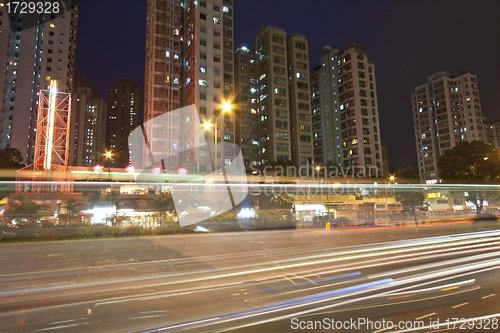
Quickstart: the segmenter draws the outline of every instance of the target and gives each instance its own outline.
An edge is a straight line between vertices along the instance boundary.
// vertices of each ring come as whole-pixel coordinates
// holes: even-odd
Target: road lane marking
[[[66,328],[79,326],[81,325],[85,325],[89,323],[82,323],[80,324],[71,324],[63,326],[59,326],[46,328],[35,330],[38,331],[42,331],[53,330]]]
[[[480,298],[484,299],[488,299],[487,298],[495,296],[497,294],[492,294],[488,295]]]
[[[432,316],[436,314],[435,312],[433,313],[431,313],[414,319],[418,320]]]
[[[216,318],[211,318],[209,319],[192,322],[171,326],[164,327],[157,329],[149,331],[143,332],[144,333],[156,332],[161,331],[184,327],[192,325],[207,323],[208,322],[218,320],[221,318],[219,317],[214,317]]]
[[[392,297],[386,298],[390,300],[395,299],[405,298],[410,297],[415,295],[408,295],[404,296]]]
[[[390,329],[392,329],[396,327],[398,327],[398,325],[393,325],[393,326],[382,329],[375,331],[371,332],[374,333],[380,333],[386,331]]]
[[[128,318],[131,319],[146,319],[151,318],[164,317],[168,315],[151,315],[149,316],[133,317]]]
[[[458,305],[456,305],[452,307],[453,309],[461,307],[469,304],[469,302],[466,302]]]
[[[95,306],[103,305],[107,304],[111,304],[130,301],[137,300],[146,300],[151,299],[164,298],[178,296],[186,294],[190,294],[192,292],[182,292],[178,293],[168,294],[157,295],[138,297],[133,297],[117,299],[118,300],[107,301],[95,303]]]
[[[446,291],[455,289],[459,288],[459,286],[455,286],[455,287],[446,288],[441,290],[442,291]]]
[[[83,320],[88,319],[86,317],[84,318],[74,319],[62,321],[54,322],[49,323],[49,325],[61,324],[63,323],[72,322],[80,320]]]
[[[296,274],[292,274],[295,276],[300,279],[303,279],[310,282],[310,283],[314,283],[312,284],[317,285],[317,283],[312,280],[307,278],[308,277],[302,277]]]
[[[457,288],[461,285],[470,284],[475,282],[477,280],[473,279],[469,279],[471,280],[461,281],[456,283],[438,286],[430,288],[428,288],[417,290],[413,290],[400,293],[394,293],[391,295],[395,296],[403,294],[407,294],[423,292],[441,289],[441,291],[444,291]]]

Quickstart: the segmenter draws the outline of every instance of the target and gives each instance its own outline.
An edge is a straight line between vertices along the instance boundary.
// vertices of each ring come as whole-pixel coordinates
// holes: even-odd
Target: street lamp
[[[226,102],[223,103],[223,112],[230,112],[232,108],[232,107],[231,103],[230,103],[226,101]]]
[[[318,173],[318,176],[320,176],[320,172],[321,168],[319,165],[315,167],[315,169]]]
[[[224,127],[224,115],[222,115],[221,120],[221,172],[225,164],[224,153]],[[230,113],[232,109],[232,106],[230,102],[227,101],[223,103],[222,113]]]
[[[110,174],[110,169],[111,163],[112,153],[108,151],[105,155],[108,160],[108,177]]]
[[[217,167],[217,144],[218,142],[217,137],[218,133],[217,122],[217,117],[221,115],[221,113],[231,112],[232,106],[233,105],[227,101],[222,104],[222,111],[217,114],[214,114],[214,117],[210,121],[206,121],[203,125],[204,130],[209,130],[212,126],[212,122],[214,122],[214,151],[215,149],[214,156],[214,170],[216,173]],[[221,172],[224,165],[224,149],[223,142],[224,144],[223,124],[224,118],[222,115],[220,122],[221,120],[221,151]]]
[[[214,173],[217,173],[217,146],[218,142],[217,137],[218,133],[217,124],[217,116],[221,116],[221,113],[231,112],[232,107],[231,103],[225,101],[222,106],[222,110],[218,114],[214,114],[214,117],[210,121],[206,121],[203,125],[204,130],[210,130],[212,126],[212,122],[214,122]],[[221,121],[221,150],[222,148],[221,157],[221,174],[224,174],[223,170],[224,162],[224,149],[223,142],[224,144],[223,124],[224,118],[222,114]],[[216,191],[215,196],[215,212],[219,211],[217,207],[218,201],[218,194]],[[227,182],[227,178],[225,181]]]
[[[393,175],[392,174],[389,178],[389,185],[390,187],[390,182],[394,181],[395,180],[395,176]],[[386,200],[388,195],[387,191],[388,193],[387,188],[387,181],[386,183]],[[393,194],[393,191],[392,192]]]

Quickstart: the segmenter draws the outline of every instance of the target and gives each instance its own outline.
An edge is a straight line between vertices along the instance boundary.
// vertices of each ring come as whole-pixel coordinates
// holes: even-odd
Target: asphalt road
[[[477,224],[463,222],[430,224],[419,226],[344,228],[332,230],[305,230],[208,234],[62,242],[13,243],[0,245],[0,332],[136,332],[173,331],[206,332],[234,331],[265,332],[315,331],[341,324],[340,332],[382,332],[405,331],[418,325],[416,332],[455,330],[465,326],[468,331],[499,331],[500,307],[500,233],[498,222]],[[402,321],[407,327],[397,326]]]

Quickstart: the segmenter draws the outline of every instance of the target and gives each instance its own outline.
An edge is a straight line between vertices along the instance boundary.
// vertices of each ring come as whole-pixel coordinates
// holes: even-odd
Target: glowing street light
[[[223,113],[227,113],[231,112],[232,105],[229,101],[225,101],[222,105],[222,110],[218,114],[214,114],[214,117],[209,121],[204,122],[202,126],[204,130],[210,130],[212,127],[212,121],[214,124],[214,167],[214,173],[217,173],[218,168],[217,163],[217,159],[218,155],[217,150],[218,140],[217,135],[218,137],[218,126],[217,117],[220,116],[221,136],[221,149],[222,147],[221,156],[221,174],[223,173],[224,161],[224,133],[223,128],[224,118]],[[217,198],[216,196],[215,205],[215,211],[218,212],[217,205]]]
[[[105,155],[108,160],[108,176],[110,173],[110,169],[111,163],[112,153],[109,151],[105,153]]]
[[[223,106],[223,112],[230,112],[232,108],[232,107],[231,103],[226,101],[227,102],[224,102],[222,106]]]
[[[393,175],[392,175],[389,177],[389,187],[391,183],[390,182],[394,181],[395,180],[395,176]],[[387,187],[387,181],[386,183],[386,199],[388,194]],[[391,191],[394,192],[394,190]]]

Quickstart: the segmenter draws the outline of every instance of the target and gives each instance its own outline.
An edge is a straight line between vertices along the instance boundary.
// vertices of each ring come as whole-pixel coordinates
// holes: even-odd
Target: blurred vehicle
[[[329,222],[331,222],[331,219],[327,216],[314,216],[312,220],[313,225],[324,225]]]
[[[358,224],[357,221],[353,221],[345,217],[339,217],[333,220],[333,226],[336,227],[343,226],[356,225]]]
[[[478,217],[472,219],[473,222],[490,221],[498,221],[498,216],[491,214],[482,214],[480,218],[476,218]]]

